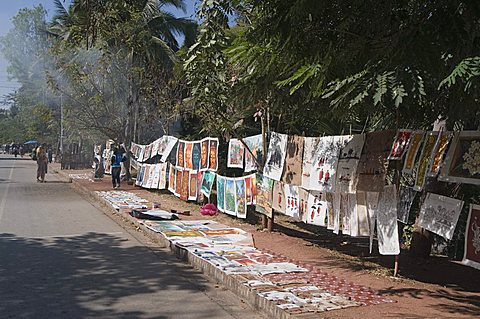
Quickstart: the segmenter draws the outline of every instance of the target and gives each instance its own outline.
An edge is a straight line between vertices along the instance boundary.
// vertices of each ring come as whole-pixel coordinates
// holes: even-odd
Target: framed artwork
[[[286,153],[284,168],[284,172],[282,180],[287,184],[295,185],[297,186],[301,185],[302,179],[302,161],[304,149],[304,138],[299,136],[288,136],[287,142]]]
[[[285,162],[286,151],[288,135],[272,132],[271,134],[269,148],[268,150],[266,163],[264,169],[264,174],[265,176],[277,181],[280,181],[282,175]]]
[[[448,240],[452,239],[457,222],[463,206],[464,202],[460,200],[432,193],[428,193],[421,208],[418,219],[418,226],[426,229]]]
[[[404,166],[402,172],[408,174],[412,174],[414,169],[415,159],[420,148],[422,142],[424,138],[424,131],[418,130],[420,131],[413,131],[411,134],[410,139],[408,144],[408,148],[406,152],[406,157],[404,162]]]
[[[412,130],[405,129],[402,129],[398,130],[396,135],[388,157],[389,160],[401,160],[405,154],[412,134]]]
[[[480,131],[463,131],[455,133],[452,143],[446,155],[444,164],[441,169],[439,180],[449,182],[463,183],[470,184],[480,185]]]
[[[243,165],[244,159],[244,154],[245,152],[243,143],[240,140],[236,139],[230,139],[228,149],[227,167],[232,168],[242,168],[245,166]]]
[[[273,212],[272,205],[272,200],[273,180],[265,176],[260,174],[256,174],[256,194],[257,192],[256,201],[256,211],[269,217],[272,217]]]
[[[466,226],[464,255],[462,263],[469,266],[480,270],[480,205],[471,204]]]

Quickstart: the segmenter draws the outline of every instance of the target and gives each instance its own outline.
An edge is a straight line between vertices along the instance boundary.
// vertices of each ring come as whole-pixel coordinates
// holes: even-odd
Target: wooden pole
[[[263,162],[263,167],[265,167],[266,159],[266,153],[267,147],[266,143],[267,143],[266,131],[265,118],[265,114],[262,114],[261,117],[262,138],[263,146],[263,158],[264,164]],[[262,214],[261,219],[262,224],[262,228],[265,229],[267,228],[267,216]],[[263,112],[266,110],[264,109],[261,111]]]

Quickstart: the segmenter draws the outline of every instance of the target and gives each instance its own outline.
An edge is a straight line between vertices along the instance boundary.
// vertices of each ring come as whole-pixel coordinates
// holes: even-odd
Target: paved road
[[[261,318],[234,295],[210,283],[201,275],[176,260],[163,249],[153,247],[136,234],[132,235],[70,189],[69,184],[63,183],[52,174],[47,174],[47,184],[35,183],[35,161],[0,155],[0,318],[158,318]]]

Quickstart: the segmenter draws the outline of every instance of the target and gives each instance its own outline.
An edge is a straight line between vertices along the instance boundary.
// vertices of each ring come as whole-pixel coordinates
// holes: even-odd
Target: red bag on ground
[[[217,207],[213,204],[209,203],[201,207],[200,210],[201,215],[208,216],[215,216],[218,212],[218,211]]]

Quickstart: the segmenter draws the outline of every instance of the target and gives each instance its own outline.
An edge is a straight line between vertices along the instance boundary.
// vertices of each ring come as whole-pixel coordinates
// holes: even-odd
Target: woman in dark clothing
[[[114,153],[111,158],[111,163],[112,185],[114,189],[119,188],[120,186],[121,161],[123,163],[126,159],[124,155],[123,150],[120,148],[115,148]]]

